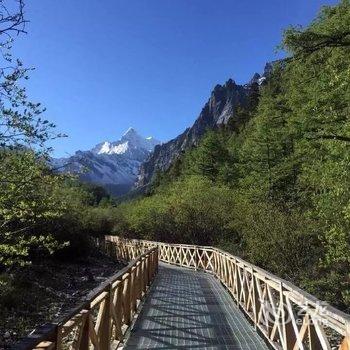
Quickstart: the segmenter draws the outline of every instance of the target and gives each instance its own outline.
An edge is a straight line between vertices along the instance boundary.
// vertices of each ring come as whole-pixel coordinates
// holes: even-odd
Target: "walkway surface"
[[[145,303],[126,344],[125,349],[208,349],[213,350],[224,349],[243,350],[258,349],[268,350],[268,348],[235,304],[228,293],[216,278],[209,274],[169,265],[161,264],[157,275]]]

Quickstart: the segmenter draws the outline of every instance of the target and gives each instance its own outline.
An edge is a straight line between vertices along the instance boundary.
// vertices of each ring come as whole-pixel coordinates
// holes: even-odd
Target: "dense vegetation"
[[[313,293],[348,311],[350,304],[350,118],[350,2],[345,0],[334,7],[325,7],[317,18],[306,28],[290,28],[285,31],[281,47],[289,54],[288,59],[276,63],[266,83],[260,87],[258,94],[252,94],[250,107],[246,109],[238,108],[236,116],[245,121],[238,129],[236,123],[208,132],[199,145],[185,154],[166,173],[158,175],[148,196],[119,206],[116,230],[130,236],[164,241],[219,245],[298,284]]]

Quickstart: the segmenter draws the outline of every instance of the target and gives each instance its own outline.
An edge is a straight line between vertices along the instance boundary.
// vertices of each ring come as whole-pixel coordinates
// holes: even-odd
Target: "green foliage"
[[[90,198],[91,198],[88,202],[89,205],[93,206],[102,205],[100,204],[107,205],[111,203],[111,198],[106,189],[98,185],[93,184],[89,183],[81,183],[82,188],[90,194]]]
[[[222,165],[226,163],[229,159],[229,155],[224,142],[221,132],[208,130],[206,134],[201,141],[200,147],[195,148],[193,151],[189,153],[185,160],[185,173],[190,174],[196,174],[204,176],[211,180],[215,180],[219,176]]]
[[[0,243],[0,265],[7,266],[28,264],[34,258],[51,255],[56,251],[73,245],[82,246],[85,240],[76,236],[82,233],[81,222],[81,215],[85,212],[85,208],[91,200],[91,195],[80,186],[75,185],[74,180],[52,173],[45,160],[37,157],[32,151],[1,151],[0,156]]]
[[[328,52],[333,51],[333,48],[342,48],[350,46],[349,31],[350,24],[349,15],[349,0],[341,0],[337,6],[325,6],[322,10],[317,18],[312,22],[310,26],[305,29],[298,27],[292,27],[285,31],[282,47],[298,58],[300,57],[304,58],[313,54],[313,53]]]
[[[304,278],[312,275],[308,269],[318,262],[319,253],[322,248],[316,232],[314,232],[314,226],[312,221],[304,217],[302,213],[295,211],[291,211],[287,212],[266,202],[256,203],[251,203],[243,195],[240,199],[237,195],[234,209],[235,215],[235,227],[237,231],[242,233],[243,237],[242,244],[244,244],[242,253],[247,259],[247,260],[288,279],[299,283]],[[308,252],[311,254],[304,254]]]
[[[0,189],[0,219],[1,223],[0,234],[0,264],[5,265],[10,265],[15,263],[23,264],[28,256],[31,250],[40,247],[51,253],[58,246],[49,232],[40,232],[39,228],[43,222],[59,217],[65,209],[66,204],[59,201],[55,194],[59,185],[56,177],[49,174],[46,166],[43,161],[38,161],[32,152],[26,152],[2,151],[0,154]],[[37,232],[34,236],[33,231]]]
[[[326,7],[315,21],[305,30],[290,29],[285,34],[283,46],[298,58],[287,65],[285,81],[288,93],[288,102],[292,112],[289,121],[290,127],[296,136],[295,145],[295,155],[302,160],[302,170],[298,180],[299,190],[304,200],[308,204],[307,213],[317,224],[318,233],[324,247],[324,254],[321,258],[323,281],[328,279],[339,286],[333,289],[333,301],[338,296],[341,303],[349,302],[350,240],[349,230],[350,176],[350,122],[349,118],[350,102],[350,2],[347,0],[334,7]]]
[[[208,132],[198,145],[183,156],[165,173],[159,174],[149,197],[120,206],[118,210],[123,223],[116,231],[153,239],[200,244],[217,244],[237,254],[241,254],[251,261],[297,283],[311,292],[345,309],[350,307],[350,137],[350,1],[343,0],[337,6],[324,8],[308,28],[289,28],[284,34],[282,46],[290,55],[289,59],[274,63],[272,71],[265,84],[252,92],[250,106],[244,109],[239,107],[226,128]]]
[[[117,232],[122,232],[150,239],[161,240],[172,242],[177,242],[199,244],[211,244],[232,233],[231,229],[232,223],[231,213],[226,210],[233,205],[233,198],[229,189],[222,185],[214,185],[210,180],[198,175],[191,175],[182,180],[175,181],[165,190],[161,190],[152,196],[143,198],[133,202],[124,204],[119,207],[120,215],[120,222],[116,228]]]

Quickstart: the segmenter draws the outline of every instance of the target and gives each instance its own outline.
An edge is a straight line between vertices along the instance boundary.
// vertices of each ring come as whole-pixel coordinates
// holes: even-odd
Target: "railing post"
[[[237,284],[238,275],[237,268],[237,262],[235,258],[233,258],[233,272],[232,270],[233,276],[233,280],[232,293],[234,298],[236,299],[237,287],[238,289]]]
[[[280,282],[280,296],[281,318],[283,333],[283,350],[289,350],[294,349],[294,346],[296,342],[296,336],[294,332],[291,320],[288,315],[290,315],[289,314],[288,310],[286,313],[286,305],[287,307],[286,297],[284,294],[284,289],[283,284],[284,283]]]
[[[132,267],[130,274],[131,274],[130,283],[130,297],[131,311],[133,314],[136,310],[137,305],[137,291],[136,272],[136,267]]]
[[[157,247],[154,253],[155,255],[154,254],[155,260],[155,276],[158,272],[159,260],[159,248]]]
[[[104,311],[102,316],[102,320],[100,334],[100,350],[109,350],[110,346],[111,332],[111,323],[112,291],[112,287],[110,283],[107,288],[107,293],[108,293],[105,299],[105,304]]]
[[[309,343],[310,341],[309,348],[311,350],[316,350],[321,349],[323,348],[318,336],[314,324],[313,326],[313,321],[311,317],[308,317],[308,327]]]
[[[260,301],[258,292],[257,287],[257,282],[255,276],[253,266],[251,269],[252,282],[253,286],[253,293],[252,297],[253,301],[254,322],[255,329],[257,329],[258,323],[258,314],[260,307]]]
[[[122,280],[118,279],[112,285],[112,291],[111,300],[112,298],[111,312],[113,316],[115,331],[115,336],[117,340],[122,341],[123,337],[122,327],[123,315],[123,284]]]
[[[158,268],[158,249],[154,251],[154,277],[156,276]]]
[[[218,256],[219,256],[219,270],[218,272],[220,282],[222,279],[222,260],[223,260],[221,252],[220,252]]]
[[[141,262],[141,273],[140,277],[141,293],[141,297],[143,297],[145,292],[145,259],[146,258],[142,257]]]
[[[155,265],[154,274],[156,275],[158,271],[158,249],[156,249],[154,253],[154,261]]]
[[[156,259],[157,261],[157,272],[158,274],[160,259],[160,250],[158,246],[157,251]]]
[[[145,260],[145,293],[147,289],[147,288],[149,284],[149,260],[148,255],[146,255]]]
[[[56,330],[56,340],[55,344],[56,342],[55,350],[61,350],[62,344],[62,325],[58,325],[57,329]]]
[[[136,279],[135,283],[136,295],[136,302],[137,304],[137,299],[141,300],[142,296],[141,278],[141,263],[139,260],[136,265]]]
[[[154,261],[154,279],[155,277],[155,276],[157,272],[157,257],[158,253],[156,249],[153,253]]]
[[[217,254],[216,250],[213,250],[213,255],[212,259],[213,263],[213,271],[215,276],[217,277]]]
[[[223,281],[227,288],[229,288],[228,275],[228,271],[227,266],[228,260],[226,255],[224,255],[224,259],[223,262],[224,266],[223,271]]]
[[[150,254],[150,285],[153,279],[154,267],[154,255],[152,251]]]
[[[129,325],[131,320],[131,316],[130,297],[130,273],[126,273],[123,277],[123,308],[124,320],[125,324]]]
[[[248,311],[249,293],[249,282],[247,276],[247,274],[248,266],[244,264],[243,267],[243,280],[244,298],[244,308],[247,312]]]
[[[345,336],[340,346],[339,350],[350,350],[350,322],[347,322],[345,326],[346,327],[345,332]]]
[[[90,346],[90,336],[91,328],[90,330],[91,324],[90,316],[91,318],[90,311],[90,305],[87,306],[89,307],[81,311],[85,320],[84,322],[79,349],[80,350],[89,350]]]
[[[152,281],[152,271],[151,273],[152,267],[152,256],[150,252],[148,255],[148,286],[150,286]]]
[[[154,251],[153,254],[153,263],[154,265],[153,278],[155,278],[157,267],[157,251]]]
[[[237,286],[236,284],[237,299],[236,299],[238,307],[240,304],[241,292],[242,288],[241,275],[241,269],[238,263],[237,259],[235,259],[236,273],[236,280]]]

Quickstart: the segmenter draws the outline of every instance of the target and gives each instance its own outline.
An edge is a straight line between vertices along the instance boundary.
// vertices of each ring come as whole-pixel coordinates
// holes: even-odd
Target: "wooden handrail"
[[[151,284],[158,270],[158,247],[134,249],[132,255],[121,254],[117,244],[107,241],[99,242],[100,247],[111,257],[130,262],[127,266],[111,277],[89,293],[81,305],[71,311],[58,322],[40,327],[25,339],[17,348],[25,350],[30,349],[59,349],[66,348],[84,350],[89,350],[91,346],[97,350],[105,350],[118,347],[124,339],[126,331],[131,323],[141,301]]]
[[[228,290],[239,307],[248,317],[272,347],[279,350],[307,350],[329,350],[333,349],[350,350],[350,316],[323,302],[289,282],[282,279],[258,267],[215,247],[164,243],[144,240],[127,239],[116,236],[106,236],[106,241],[114,243],[117,247],[118,253],[122,256],[134,256],[145,249],[158,248],[159,260],[168,263],[199,270],[214,274]]]

